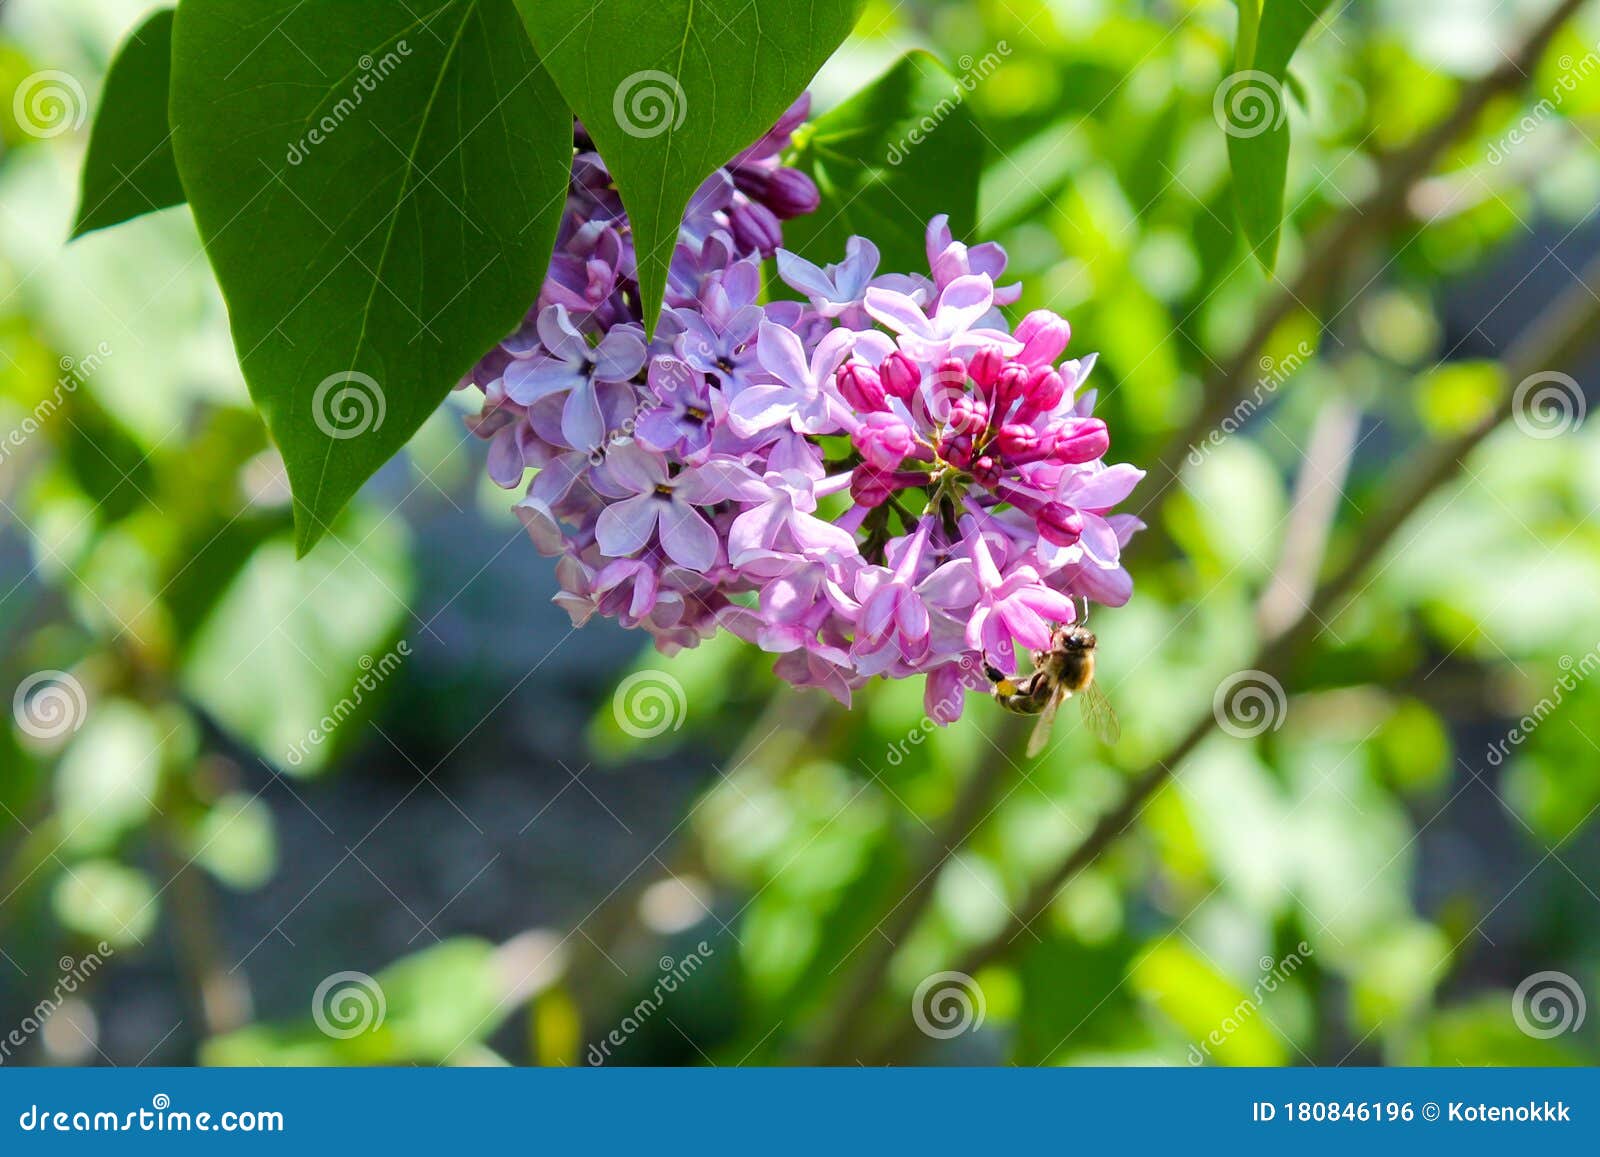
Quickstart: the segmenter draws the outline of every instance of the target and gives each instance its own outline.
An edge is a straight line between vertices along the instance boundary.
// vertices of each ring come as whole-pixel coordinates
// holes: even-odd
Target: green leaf
[[[1214,98],[1214,112],[1228,139],[1228,148],[1239,221],[1258,261],[1269,274],[1275,266],[1284,202],[1290,137],[1285,87],[1289,62],[1304,37],[1328,6],[1330,0],[1262,0],[1258,27],[1254,18],[1255,0],[1241,0],[1238,49],[1235,58],[1235,71],[1223,80]],[[1246,56],[1245,49],[1253,44],[1253,52]]]
[[[175,29],[172,105],[177,163],[229,309],[244,375],[285,460],[295,496],[298,550],[308,551],[363,482],[400,449],[477,359],[524,318],[547,268],[570,171],[572,118],[527,42],[511,0],[435,0],[425,8],[379,0],[182,0]]]
[[[882,272],[907,272],[925,268],[925,228],[930,218],[944,212],[957,239],[970,239],[976,228],[979,181],[986,141],[965,99],[966,89],[937,59],[921,51],[907,54],[874,83],[806,128],[795,164],[813,178],[822,194],[824,209],[785,224],[785,246],[819,264],[842,261],[850,235],[870,237],[880,250]]]
[[[652,329],[663,298],[670,260],[688,200],[708,175],[758,139],[796,99],[853,26],[862,0],[524,0],[515,1],[549,72],[603,155],[626,207],[636,246],[644,316]]]
[[[297,563],[287,538],[268,541],[238,571],[194,635],[182,659],[180,682],[186,693],[233,736],[275,765],[305,776],[321,770],[345,745],[375,738],[364,724],[411,652],[409,642],[396,640],[404,621],[411,585],[407,559],[408,542],[397,520],[381,520],[363,504],[356,505],[333,540],[339,547]]]
[[[119,49],[108,74],[84,163],[79,211],[72,236],[115,225],[152,211],[183,203],[186,199],[174,158],[168,115],[174,9],[162,9],[153,14]]]

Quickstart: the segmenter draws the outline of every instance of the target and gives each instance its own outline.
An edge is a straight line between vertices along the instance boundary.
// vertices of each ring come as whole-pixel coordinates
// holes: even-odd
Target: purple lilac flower
[[[519,488],[529,467],[537,470],[516,509],[538,551],[556,560],[558,602],[578,625],[598,614],[647,633],[667,655],[725,630],[776,656],[777,674],[796,686],[820,688],[845,704],[868,679],[925,676],[928,717],[942,724],[959,718],[966,693],[986,688],[985,665],[1016,671],[1018,650],[1046,645],[1052,624],[1073,621],[1076,599],[1121,606],[1133,590],[1120,554],[1142,523],[1116,511],[1143,475],[1135,466],[1105,463],[1110,435],[1086,386],[1094,356],[1062,360],[1072,335],[1064,318],[1040,309],[1011,326],[1001,309],[1017,301],[1022,287],[1003,283],[1007,255],[997,244],[963,245],[939,216],[926,229],[928,269],[884,272],[871,239],[851,238],[844,253],[813,259],[781,249],[782,221],[818,208],[816,186],[781,160],[809,106],[800,100],[771,131],[703,184],[690,203],[669,272],[665,309],[647,345],[631,236],[610,176],[580,126],[568,204],[546,282],[527,320],[465,378],[485,399],[468,428],[489,443],[488,470],[497,484]],[[761,259],[776,255],[776,274],[807,299],[762,303]]]

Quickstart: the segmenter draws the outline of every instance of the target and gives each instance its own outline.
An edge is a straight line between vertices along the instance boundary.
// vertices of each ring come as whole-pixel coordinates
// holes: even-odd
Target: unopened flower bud
[[[781,219],[788,219],[815,212],[821,204],[819,191],[809,176],[799,170],[791,168],[781,168],[770,174],[762,201]]]
[[[1005,364],[1004,354],[998,346],[987,345],[980,348],[972,355],[967,364],[967,371],[975,383],[984,391],[988,391],[994,384]]]
[[[887,472],[878,470],[869,464],[863,464],[852,472],[850,490],[853,499],[858,505],[869,508],[876,508],[888,501],[895,489],[891,475]]]
[[[1029,368],[1019,363],[1013,362],[1005,365],[995,383],[993,391],[993,412],[999,419],[1007,416],[1016,402],[1025,397],[1030,376]]]
[[[1050,454],[1054,444],[1054,437],[1031,424],[1014,422],[1004,425],[999,431],[997,444],[1008,461],[1017,464],[1035,461]]]
[[[990,489],[1001,482],[1002,473],[999,463],[991,455],[983,455],[973,462],[970,469],[975,481],[980,485]]]
[[[1097,418],[1074,418],[1066,421],[1057,430],[1052,455],[1056,460],[1064,464],[1079,464],[1093,461],[1103,456],[1109,448],[1109,433],[1104,422]]]
[[[1034,511],[1035,522],[1041,536],[1047,541],[1066,548],[1077,544],[1082,533],[1083,521],[1081,514],[1071,507],[1058,503],[1046,503]]]
[[[989,411],[987,406],[981,399],[969,396],[961,396],[951,401],[946,425],[953,431],[960,434],[977,435],[987,427],[989,420]]]
[[[1038,310],[1028,314],[1015,328],[1013,338],[1023,343],[1024,349],[1017,359],[1030,366],[1041,366],[1053,363],[1065,349],[1070,339],[1071,331],[1069,323],[1058,315],[1048,310]]]
[[[858,413],[870,413],[887,409],[885,389],[876,370],[863,362],[849,361],[840,366],[836,374],[836,383],[842,397]]]
[[[909,400],[917,390],[921,382],[921,371],[914,362],[899,350],[890,353],[879,366],[879,373],[882,384],[887,393],[903,401]]]
[[[869,465],[879,470],[894,470],[916,448],[912,430],[901,418],[891,413],[876,412],[868,414],[852,436],[853,443]]]
[[[950,434],[941,441],[938,452],[941,459],[959,468],[965,468],[971,461],[973,444],[971,435],[959,434]]]
[[[1049,413],[1057,407],[1065,395],[1066,385],[1061,375],[1046,364],[1035,369],[1029,379],[1026,389],[1027,405],[1030,410],[1041,413]]]
[[[782,242],[781,226],[777,217],[765,205],[747,198],[736,198],[729,215],[735,241],[741,248],[758,252],[764,257],[771,257]]]

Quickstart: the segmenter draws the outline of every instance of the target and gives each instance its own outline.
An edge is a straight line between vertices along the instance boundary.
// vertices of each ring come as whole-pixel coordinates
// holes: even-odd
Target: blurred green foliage
[[[1509,992],[1528,974],[1560,969],[1600,1000],[1594,816],[1600,807],[1599,689],[1581,678],[1550,716],[1496,759],[1490,750],[1600,644],[1600,429],[1538,442],[1508,424],[1414,520],[1293,672],[1282,726],[1251,739],[1212,735],[1104,860],[1071,882],[1002,963],[982,973],[983,1030],[911,1058],[1052,1063],[1280,1063],[1539,1064],[1600,1062],[1600,1022],[1545,1040],[1518,1029]],[[283,472],[249,409],[186,209],[62,250],[83,133],[42,140],[0,125],[0,431],[20,429],[104,343],[109,350],[0,463],[0,664],[8,690],[41,669],[71,672],[92,705],[82,728],[50,742],[0,729],[0,947],[30,941],[43,959],[106,939],[131,967],[184,900],[160,864],[196,860],[219,895],[263,887],[284,851],[233,750],[287,775],[335,774],[350,745],[370,744],[381,688],[298,763],[286,757],[407,633],[420,544],[370,490],[332,540],[295,564]],[[1104,684],[1122,717],[1123,743],[1107,752],[1073,729],[1045,762],[1017,771],[987,822],[939,880],[930,913],[895,959],[890,978],[901,1014],[918,983],[1003,927],[1017,895],[1072,848],[1137,768],[1169,747],[1255,649],[1264,597],[1281,571],[1305,451],[1341,407],[1358,418],[1326,555],[1347,558],[1400,459],[1478,419],[1505,386],[1491,362],[1530,313],[1502,309],[1531,267],[1557,274],[1600,198],[1600,69],[1577,72],[1600,38],[1593,14],[1563,32],[1520,97],[1503,100],[1413,193],[1395,230],[1350,259],[1334,312],[1291,316],[1263,350],[1264,407],[1239,432],[1207,446],[1149,520],[1157,543],[1138,556],[1134,602],[1097,616]],[[966,777],[995,758],[995,713],[980,701],[950,730],[927,729],[917,686],[875,686],[847,713],[773,689],[763,657],[724,640],[675,658],[646,657],[683,687],[687,727],[639,741],[598,704],[591,745],[610,762],[718,756],[663,862],[700,898],[688,922],[648,918],[654,866],[605,901],[603,946],[639,983],[620,984],[575,936],[529,987],[506,980],[507,946],[452,939],[378,973],[388,1012],[380,1030],[343,1040],[305,1020],[238,1027],[200,1050],[204,1063],[493,1063],[487,1039],[525,1015],[507,1060],[573,1063],[629,1011],[675,935],[715,940],[718,979],[673,996],[677,1034],[657,1024],[632,1059],[778,1063],[808,1038]],[[1097,380],[1118,459],[1146,463],[1197,407],[1203,384],[1271,287],[1238,232],[1215,91],[1233,65],[1234,7],[1219,0],[877,0],[814,87],[821,110],[843,102],[908,48],[927,48],[959,76],[981,59],[997,62],[965,96],[984,147],[942,159],[963,180],[982,156],[980,237],[1005,243],[1033,306],[1069,315],[1077,351],[1101,351]],[[1377,151],[1401,146],[1438,119],[1542,3],[1432,7],[1388,1],[1343,6],[1297,55],[1281,272],[1293,271],[1309,231],[1370,187]],[[5,91],[46,62],[91,78],[147,5],[15,3],[0,26]],[[479,464],[446,410],[413,448],[412,480]],[[1556,91],[1562,98],[1520,145],[1506,134]],[[484,487],[484,505],[504,520],[505,495]]]

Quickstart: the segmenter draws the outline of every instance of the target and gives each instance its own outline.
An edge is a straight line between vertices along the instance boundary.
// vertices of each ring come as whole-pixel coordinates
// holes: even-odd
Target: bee
[[[1034,670],[1019,678],[1008,677],[988,663],[985,672],[994,686],[992,693],[1002,708],[1016,714],[1040,717],[1027,747],[1027,758],[1036,758],[1047,745],[1059,707],[1064,698],[1078,698],[1085,723],[1096,737],[1110,746],[1120,738],[1120,728],[1115,713],[1095,680],[1096,636],[1082,625],[1059,625],[1053,630],[1050,648],[1033,652]]]

